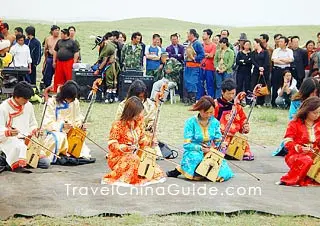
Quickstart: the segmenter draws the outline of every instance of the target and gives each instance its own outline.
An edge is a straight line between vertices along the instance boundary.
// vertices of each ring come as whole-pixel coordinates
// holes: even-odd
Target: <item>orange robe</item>
[[[142,121],[138,122],[134,121],[131,122],[115,121],[112,126],[111,130],[108,144],[109,152],[107,161],[111,171],[104,176],[102,183],[113,184],[117,182],[129,184],[134,185],[144,185],[147,183],[154,183],[161,182],[165,180],[163,172],[156,163],[155,169],[155,173],[153,179],[149,180],[143,177],[138,176],[138,169],[140,162],[140,157],[128,149],[128,145],[134,145],[138,146],[142,150],[149,144],[148,139],[145,137],[143,124]]]

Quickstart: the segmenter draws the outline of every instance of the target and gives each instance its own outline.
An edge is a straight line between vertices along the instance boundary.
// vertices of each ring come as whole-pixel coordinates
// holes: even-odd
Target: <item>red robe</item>
[[[230,103],[225,101],[221,98],[219,98],[215,100],[215,105],[214,116],[218,121],[219,119],[221,126],[220,124],[222,134],[224,134],[225,130],[226,127],[232,115],[232,110],[233,104]],[[228,136],[226,141],[229,143],[237,132],[242,133],[243,133],[242,129],[246,121],[247,117],[244,111],[242,106],[238,104],[235,105],[237,112],[237,113],[229,131]],[[247,147],[245,151],[245,155],[250,156],[254,155],[251,153],[249,145],[247,145]]]
[[[302,186],[315,185],[320,185],[320,184],[316,182],[307,176],[309,170],[313,163],[313,159],[314,155],[312,152],[304,152],[302,149],[303,145],[311,145],[312,147],[317,149],[320,141],[320,121],[316,122],[312,128],[308,128],[301,119],[296,119],[289,122],[285,135],[284,144],[285,142],[285,147],[288,151],[288,153],[285,157],[285,160],[290,169],[288,173],[281,178],[281,182],[283,182],[287,185],[298,185]]]

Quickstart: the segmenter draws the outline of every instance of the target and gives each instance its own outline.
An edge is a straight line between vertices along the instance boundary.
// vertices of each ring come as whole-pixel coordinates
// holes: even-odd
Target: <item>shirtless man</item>
[[[3,34],[5,39],[10,41],[10,42],[12,46],[13,42],[17,39],[16,38],[14,34],[10,34],[9,31],[9,27],[8,23],[3,23],[3,27],[2,34]]]
[[[45,42],[44,51],[45,57],[42,71],[43,73],[43,82],[46,88],[50,86],[52,82],[52,78],[54,73],[53,62],[53,58],[54,48],[57,42],[60,38],[60,27],[56,26],[58,25],[53,25],[51,28],[51,34],[50,36],[46,38]]]

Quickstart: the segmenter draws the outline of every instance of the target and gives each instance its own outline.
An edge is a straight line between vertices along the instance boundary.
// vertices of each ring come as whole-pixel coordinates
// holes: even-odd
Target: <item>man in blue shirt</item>
[[[153,36],[152,45],[148,45],[145,50],[146,62],[146,73],[148,76],[152,76],[156,78],[153,80],[157,81],[158,79],[157,77],[158,71],[160,64],[161,49],[158,45],[159,42],[160,44],[160,35],[158,34],[154,34]]]
[[[29,46],[31,58],[32,58],[31,70],[31,74],[29,75],[30,83],[35,85],[36,83],[36,66],[40,64],[41,60],[42,53],[41,52],[41,44],[39,40],[35,38],[35,28],[32,26],[30,26],[25,29],[25,30],[27,37],[26,41],[25,39],[25,44]]]
[[[186,48],[185,66],[184,75],[184,81],[186,90],[188,94],[188,99],[187,97],[186,105],[191,105],[195,103],[196,101],[197,88],[200,76],[200,70],[201,62],[205,56],[203,45],[197,40],[199,36],[195,29],[191,29],[188,33],[188,39],[189,43],[187,47]]]

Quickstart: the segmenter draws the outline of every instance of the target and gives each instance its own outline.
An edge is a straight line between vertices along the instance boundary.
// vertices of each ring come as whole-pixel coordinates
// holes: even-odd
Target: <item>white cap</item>
[[[0,50],[6,49],[7,48],[11,46],[11,44],[9,40],[0,40]]]

